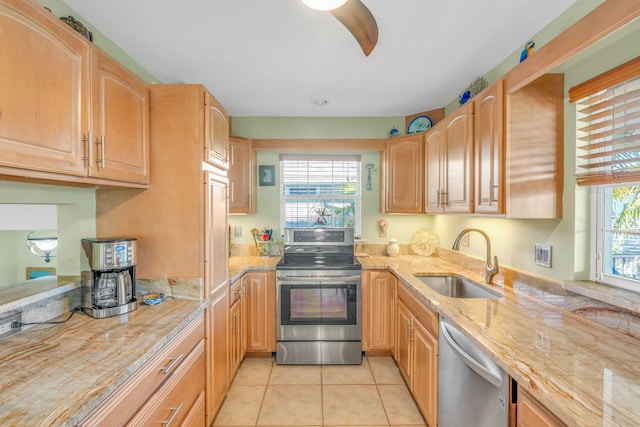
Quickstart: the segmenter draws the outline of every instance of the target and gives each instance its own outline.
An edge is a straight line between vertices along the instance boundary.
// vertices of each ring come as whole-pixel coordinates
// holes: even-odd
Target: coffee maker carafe
[[[135,238],[121,237],[117,238],[84,238],[81,242],[88,259],[91,271],[83,274],[82,287],[82,310],[87,314],[95,318],[104,318],[124,314],[137,309],[137,302],[135,288],[135,272],[137,259]]]

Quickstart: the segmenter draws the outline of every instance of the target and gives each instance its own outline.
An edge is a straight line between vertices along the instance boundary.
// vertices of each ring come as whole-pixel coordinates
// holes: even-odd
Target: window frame
[[[285,210],[286,204],[286,200],[291,200],[297,197],[287,198],[284,193],[285,187],[284,161],[288,160],[307,161],[336,161],[343,162],[352,161],[357,163],[356,174],[356,179],[357,183],[355,195],[344,195],[346,199],[355,201],[355,210],[354,219],[355,223],[354,230],[354,234],[357,238],[361,235],[362,223],[362,199],[363,195],[362,180],[362,156],[350,154],[333,154],[329,155],[317,154],[280,154],[279,159],[280,187],[279,192],[280,228],[284,231],[286,224],[286,214]],[[336,199],[342,196],[337,194],[316,194],[318,200],[323,199]]]
[[[605,260],[604,254],[605,234],[605,211],[610,202],[606,198],[605,193],[606,189],[619,186],[640,185],[640,182],[632,182],[616,184],[591,186],[590,196],[591,202],[591,232],[590,280],[600,283],[623,289],[636,292],[640,291],[640,280],[631,279],[626,277],[605,272],[604,270]]]

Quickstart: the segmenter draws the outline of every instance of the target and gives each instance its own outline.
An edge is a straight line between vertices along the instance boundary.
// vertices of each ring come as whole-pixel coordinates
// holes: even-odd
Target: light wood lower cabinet
[[[230,286],[230,306],[229,310],[230,344],[229,354],[230,360],[230,378],[233,378],[245,356],[247,346],[246,341],[247,319],[247,301],[246,288],[247,280],[245,275],[234,283]]]
[[[276,350],[275,326],[276,316],[275,297],[276,299],[275,280],[275,271],[253,271],[244,274],[247,280],[246,288],[247,296],[247,352],[251,352],[270,353]]]
[[[396,327],[396,346],[395,357],[399,368],[419,408],[429,425],[437,425],[438,385],[438,315],[426,307],[411,295],[404,285],[399,284],[398,289]]]
[[[516,427],[559,427],[566,425],[561,421],[546,408],[523,390],[519,388],[517,392],[517,404]]]
[[[223,401],[230,384],[229,362],[230,358],[229,343],[229,308],[228,295],[229,291],[227,285],[223,285],[212,292],[210,305],[207,309],[207,350],[206,363],[207,367],[206,378],[206,425],[211,425]]]
[[[395,301],[397,280],[393,274],[387,271],[364,270],[362,274],[362,342],[363,350],[368,352],[387,351],[393,353],[395,345],[394,335],[395,329]]]
[[[204,341],[201,341],[194,350],[180,366],[170,380],[160,388],[153,398],[149,400],[127,425],[128,426],[171,425],[180,425],[189,414],[191,423],[195,419],[204,419],[204,407],[198,407],[198,398],[204,392],[205,362]],[[189,413],[194,406],[200,413]]]
[[[175,413],[175,426],[181,419],[204,420],[204,407],[203,403],[205,362],[204,319],[201,315],[189,325],[156,356],[131,377],[102,404],[78,425],[82,427],[108,427],[130,423],[134,425],[148,425],[143,420],[151,419],[166,420]],[[162,410],[165,406],[180,409],[169,413]]]

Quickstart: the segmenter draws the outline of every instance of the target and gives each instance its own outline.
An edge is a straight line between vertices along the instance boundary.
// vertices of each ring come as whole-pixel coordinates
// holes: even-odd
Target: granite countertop
[[[162,303],[154,306],[140,305],[137,310],[125,315],[103,319],[94,319],[77,311],[67,323],[59,325],[38,325],[6,339],[0,345],[0,394],[2,401],[0,408],[0,425],[49,426],[73,426],[85,417],[178,334],[194,319],[205,310],[209,300],[197,301],[168,298]],[[67,314],[53,320],[63,320]]]
[[[480,345],[491,358],[502,367],[525,389],[566,423],[571,426],[640,425],[640,340],[607,327],[521,291],[519,282],[500,276],[497,285],[487,285],[505,297],[497,299],[458,299],[441,296],[413,276],[417,274],[439,274],[464,276],[478,283],[484,283],[483,275],[437,257],[424,257],[405,255],[394,258],[383,256],[359,257],[364,269],[388,269],[395,273],[426,305],[448,318],[476,343]]]
[[[229,282],[232,283],[241,277],[247,270],[274,270],[281,257],[279,256],[261,257],[253,255],[246,255],[242,256],[233,256],[229,258]]]

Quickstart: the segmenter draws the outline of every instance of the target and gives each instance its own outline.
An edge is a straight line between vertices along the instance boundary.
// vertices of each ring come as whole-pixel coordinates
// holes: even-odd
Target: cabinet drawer
[[[159,354],[149,362],[120,388],[101,406],[92,414],[80,423],[80,426],[102,426],[109,427],[126,423],[138,410],[141,406],[158,388],[164,382],[183,364],[186,357],[204,337],[204,317],[202,316],[195,320]]]
[[[405,284],[399,280],[397,290],[398,297],[421,323],[437,338],[439,334],[438,314],[427,307],[414,296],[413,296]]]
[[[198,400],[204,390],[205,366],[204,339],[200,342],[183,363],[176,369],[175,373],[142,408],[127,425],[132,426],[145,426],[152,425],[177,426],[188,417],[192,419],[191,409],[195,407],[197,411]]]

